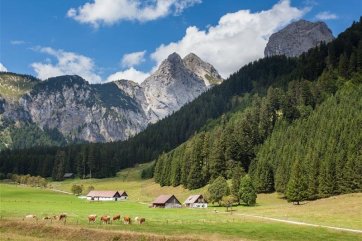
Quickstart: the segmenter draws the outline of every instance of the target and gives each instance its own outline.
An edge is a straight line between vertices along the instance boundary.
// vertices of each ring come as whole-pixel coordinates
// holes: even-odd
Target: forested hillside
[[[189,188],[195,188],[203,185],[220,174],[231,177],[235,165],[240,165],[247,171],[262,145],[273,132],[275,127],[285,122],[289,125],[300,119],[306,118],[325,101],[335,94],[352,77],[356,85],[361,76],[356,73],[362,70],[362,22],[355,23],[335,40],[327,45],[322,44],[297,58],[275,57],[265,58],[245,66],[220,85],[208,91],[176,113],[149,127],[144,131],[127,141],[102,144],[87,144],[56,148],[35,148],[23,150],[5,151],[0,154],[0,172],[51,176],[59,180],[64,172],[75,172],[81,177],[90,174],[94,177],[103,177],[115,175],[116,170],[156,159],[161,153],[170,151],[194,135],[195,137],[170,153],[161,156],[155,167],[155,178],[163,185],[174,185],[183,184]],[[183,168],[181,164],[192,169],[187,173],[177,172]],[[205,151],[203,153],[193,152],[194,145]],[[191,174],[194,175],[192,184],[187,180]],[[207,166],[203,160],[205,156],[211,156],[207,160]],[[196,134],[201,128],[208,131]],[[172,165],[167,160],[171,160],[178,165]],[[218,121],[208,122],[219,117]]]
[[[362,190],[362,85],[361,75],[356,79],[359,83],[348,82],[333,96],[329,98],[307,117],[301,118],[289,125],[284,121],[279,122],[274,131],[261,147],[252,163],[251,173],[257,190],[261,192],[271,192],[275,190],[286,194],[289,199],[312,199],[337,194],[353,192]]]

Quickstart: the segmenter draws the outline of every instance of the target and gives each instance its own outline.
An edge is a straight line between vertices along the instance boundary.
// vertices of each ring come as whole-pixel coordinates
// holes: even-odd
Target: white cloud
[[[22,45],[26,43],[25,41],[21,40],[13,40],[9,42],[13,45]]]
[[[1,63],[0,64],[0,72],[7,72],[8,71],[6,67]]]
[[[206,61],[214,65],[223,77],[226,77],[237,70],[244,65],[263,56],[264,49],[270,35],[293,20],[299,19],[306,13],[307,9],[299,9],[291,6],[289,0],[282,0],[276,4],[269,10],[253,13],[248,10],[243,10],[233,13],[229,13],[221,17],[217,25],[207,27],[207,30],[199,30],[196,26],[191,26],[187,28],[185,36],[179,41],[161,45],[151,54],[151,58],[159,65],[171,52],[176,52],[183,56],[187,55],[188,53],[193,52]]]
[[[321,12],[316,15],[316,19],[321,20],[329,20],[336,19],[339,17],[335,14],[331,13],[327,11],[323,11],[325,12]]]
[[[124,79],[131,80],[136,82],[140,84],[142,82],[149,76],[149,73],[145,73],[141,71],[138,71],[132,67],[126,70],[117,72],[111,75],[107,78],[107,82],[112,81]]]
[[[83,6],[78,7],[78,9],[72,8],[68,10],[67,15],[68,17],[72,18],[81,23],[86,23],[97,27],[101,24],[106,24],[110,25],[124,20],[133,21],[145,22],[164,17],[172,13],[176,14],[180,14],[184,9],[201,2],[201,0],[150,0],[146,1],[138,0],[94,0],[94,1],[85,3]]]
[[[124,67],[132,67],[137,65],[145,61],[145,58],[144,58],[146,51],[139,51],[141,52],[136,52],[130,53],[123,55],[121,62],[121,65]]]
[[[101,82],[101,77],[94,72],[95,65],[92,59],[88,57],[71,52],[67,52],[62,50],[58,50],[48,47],[38,47],[33,50],[35,50],[47,54],[51,56],[55,57],[57,62],[53,65],[48,59],[45,63],[37,62],[31,64],[31,65],[36,73],[38,78],[42,79],[46,79],[50,77],[69,74],[74,74],[78,75],[82,77],[86,80],[91,83],[97,83]]]

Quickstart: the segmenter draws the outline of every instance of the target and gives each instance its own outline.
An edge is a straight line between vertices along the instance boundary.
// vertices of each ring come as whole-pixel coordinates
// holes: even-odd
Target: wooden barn
[[[208,203],[205,200],[203,196],[204,195],[197,194],[199,195],[192,195],[187,198],[184,203],[185,206],[191,208],[206,208],[208,207]]]
[[[152,207],[167,208],[180,208],[182,207],[181,204],[177,198],[173,195],[161,195],[155,199],[152,204]]]
[[[86,197],[87,197],[87,200],[94,201],[118,201],[127,200],[128,198],[128,194],[124,191],[97,191],[93,190],[88,193]]]

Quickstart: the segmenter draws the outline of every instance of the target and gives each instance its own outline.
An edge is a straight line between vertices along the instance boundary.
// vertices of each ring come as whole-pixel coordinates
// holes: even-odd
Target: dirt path
[[[55,192],[60,192],[61,193],[73,195],[73,193],[61,190],[57,189],[48,189]]]
[[[297,221],[294,221],[282,219],[267,217],[255,215],[244,214],[238,213],[234,213],[234,215],[249,217],[262,219],[272,221],[285,223],[299,225],[315,227],[319,227],[324,228],[341,231],[351,232],[355,233],[359,233],[362,234],[362,230],[346,228],[337,227],[331,226],[314,224]],[[225,213],[227,212],[222,212]]]

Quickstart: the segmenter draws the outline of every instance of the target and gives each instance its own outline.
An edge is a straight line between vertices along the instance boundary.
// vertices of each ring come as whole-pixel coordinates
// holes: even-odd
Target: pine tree
[[[231,190],[230,190],[232,195],[236,198],[237,202],[240,203],[239,195],[240,185],[241,178],[245,175],[245,172],[241,165],[237,165],[232,171],[232,181]]]
[[[257,197],[255,189],[252,183],[252,181],[249,175],[246,175],[241,179],[240,184],[239,197],[241,201],[242,201],[248,206],[250,206],[255,205]]]
[[[348,75],[348,67],[349,65],[348,58],[346,53],[342,53],[344,54],[341,54],[339,61],[338,70],[340,75],[344,77],[347,77]]]
[[[210,171],[212,181],[216,178],[221,175],[224,176],[226,175],[225,170],[226,168],[226,164],[224,156],[224,152],[222,146],[222,142],[220,138],[220,134],[219,134],[214,141],[211,152],[210,153]]]
[[[290,178],[288,184],[286,194],[288,201],[295,202],[299,205],[299,203],[307,198],[307,183],[305,179],[305,174],[302,169],[302,167],[300,161],[296,161],[293,165]]]
[[[56,154],[54,167],[53,169],[52,178],[57,181],[58,181],[62,180],[65,172],[65,161],[66,155],[64,151],[60,150],[58,150]]]

